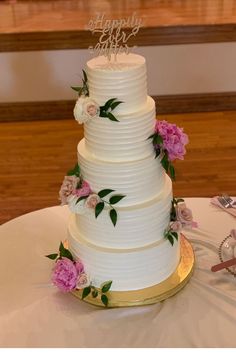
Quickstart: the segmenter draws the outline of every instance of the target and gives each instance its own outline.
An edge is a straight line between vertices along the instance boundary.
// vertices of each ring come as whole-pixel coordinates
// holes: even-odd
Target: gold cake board
[[[138,290],[126,291],[110,291],[107,294],[109,301],[107,307],[111,308],[118,307],[126,307],[147,305],[152,304],[163,301],[179,292],[187,283],[191,277],[193,272],[194,264],[194,253],[191,244],[183,234],[181,234],[180,241],[180,261],[178,266],[174,273],[164,281],[156,285],[146,288]],[[99,297],[93,298],[91,294],[82,300],[93,305],[104,307],[104,306]],[[82,290],[75,290],[71,293],[80,299],[82,298]]]

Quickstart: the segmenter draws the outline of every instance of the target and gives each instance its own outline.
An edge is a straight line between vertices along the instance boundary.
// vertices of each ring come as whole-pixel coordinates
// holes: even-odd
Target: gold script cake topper
[[[113,54],[115,62],[116,60],[117,54],[122,53],[128,54],[131,47],[128,46],[128,41],[131,37],[136,36],[142,24],[142,19],[137,17],[135,13],[134,13],[127,18],[119,19],[106,19],[105,14],[97,14],[97,17],[95,19],[91,19],[88,24],[88,28],[93,34],[98,33],[99,37],[98,41],[94,47],[90,46],[89,48],[91,52],[97,55],[104,55],[110,62]]]

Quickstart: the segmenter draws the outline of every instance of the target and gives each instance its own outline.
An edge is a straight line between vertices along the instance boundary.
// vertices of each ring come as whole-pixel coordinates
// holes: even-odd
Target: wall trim
[[[189,113],[200,112],[219,111],[236,110],[236,92],[223,92],[221,93],[210,93],[192,94],[168,95],[152,96],[156,102],[157,110],[157,114],[166,114]],[[0,122],[17,122],[24,121],[47,120],[54,120],[69,119],[73,118],[73,109],[75,102],[74,100],[61,100],[59,101],[50,101],[28,102],[18,102],[0,103]]]
[[[224,23],[222,24],[207,24],[193,25],[189,24],[172,26],[172,25],[165,26],[143,27],[140,30],[138,37],[133,37],[130,41],[130,45],[147,46],[182,44],[207,43],[222,42],[231,42],[236,41],[236,23]],[[0,52],[36,51],[41,50],[83,49],[87,49],[90,45],[94,45],[97,41],[97,38],[92,36],[90,31],[84,30],[44,31],[9,33],[0,33]]]

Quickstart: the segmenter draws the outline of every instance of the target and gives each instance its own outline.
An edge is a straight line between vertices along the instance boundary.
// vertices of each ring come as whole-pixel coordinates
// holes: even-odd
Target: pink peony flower
[[[85,203],[85,206],[88,208],[95,209],[96,205],[100,202],[101,199],[100,198],[97,194],[90,194]]]
[[[90,186],[88,182],[84,181],[83,181],[81,186],[80,188],[75,190],[75,191],[72,193],[78,197],[87,196],[92,192]]]
[[[181,222],[179,221],[174,221],[172,224],[171,222],[170,229],[175,232],[179,232],[181,230],[182,226]]]
[[[164,120],[162,121],[157,121],[155,127],[155,132],[158,133],[162,137],[163,141],[163,149],[167,151],[168,153],[169,160],[172,161],[176,159],[180,159],[182,160],[186,152],[185,145],[189,142],[188,137],[185,133],[184,133],[182,128],[180,128],[174,124],[169,123]]]
[[[68,200],[68,197],[73,194],[76,189],[78,184],[80,181],[79,177],[73,176],[65,176],[61,187],[59,193],[59,198],[61,201],[61,205],[63,205],[67,204]]]
[[[53,270],[52,275],[52,280],[53,284],[57,286],[60,290],[64,292],[68,292],[74,289],[75,289],[78,275],[75,264],[69,259],[67,258],[62,258],[57,261]]]
[[[176,209],[177,217],[177,221],[179,221],[181,223],[183,227],[186,226],[193,227],[197,227],[197,223],[193,221],[192,211],[188,208],[187,208],[185,203],[178,203]]]
[[[79,275],[84,272],[84,266],[82,262],[80,261],[82,260],[77,260],[75,264],[76,269],[78,274]]]
[[[90,285],[90,283],[88,277],[85,273],[81,273],[78,278],[76,286],[79,289],[81,289],[86,287]]]

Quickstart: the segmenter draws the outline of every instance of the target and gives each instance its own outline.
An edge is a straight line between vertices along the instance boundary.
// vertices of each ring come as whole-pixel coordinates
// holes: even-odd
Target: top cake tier
[[[127,54],[116,55],[118,60],[110,62],[104,56],[97,57],[87,62],[87,67],[86,72],[87,72],[90,97],[96,100],[100,105],[104,105],[105,102],[111,98],[116,98],[123,102],[120,106],[116,108],[116,113],[120,114],[139,111],[145,105],[147,100],[146,65],[145,58],[139,55],[133,54],[125,55]]]

